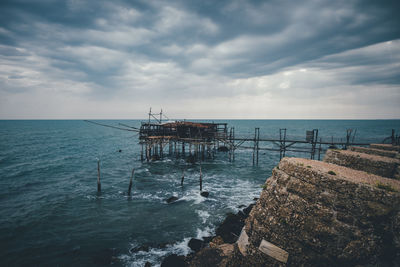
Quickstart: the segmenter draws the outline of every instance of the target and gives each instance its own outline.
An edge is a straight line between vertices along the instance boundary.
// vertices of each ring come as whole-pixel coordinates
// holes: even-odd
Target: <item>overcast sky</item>
[[[400,1],[350,0],[340,1],[322,0],[300,1],[244,1],[228,0],[175,1],[71,0],[0,0],[0,119],[78,119],[82,118],[125,119],[145,118],[150,106],[156,112],[162,108],[171,118],[238,118],[285,119],[289,118],[330,119],[400,118]]]

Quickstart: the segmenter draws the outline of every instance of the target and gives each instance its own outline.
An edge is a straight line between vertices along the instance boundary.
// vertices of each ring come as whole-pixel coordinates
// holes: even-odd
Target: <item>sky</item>
[[[220,0],[216,1],[160,0],[129,1],[119,0],[66,0],[0,0],[0,119],[145,119],[150,107],[155,112],[162,110],[171,118],[246,119],[400,119],[400,1],[347,0],[343,1],[308,0],[302,1],[282,0],[262,1]]]

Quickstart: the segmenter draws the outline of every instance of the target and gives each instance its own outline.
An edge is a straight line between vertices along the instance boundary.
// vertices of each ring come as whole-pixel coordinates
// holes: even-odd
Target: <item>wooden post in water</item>
[[[183,186],[184,178],[185,173],[185,169],[184,169],[182,174],[181,181],[181,186]]]
[[[259,132],[259,128],[255,128],[257,129],[257,147],[256,160],[256,164],[258,167],[259,157],[259,141],[260,137]]]
[[[232,160],[235,161],[235,129],[233,126],[232,130],[233,128],[233,133],[232,137],[233,135],[232,146],[233,146],[232,149]]]
[[[202,192],[202,176],[201,163],[200,165],[200,175],[199,180],[200,188],[200,192]]]
[[[256,146],[256,129],[258,128],[255,128],[254,142],[253,153],[253,167],[255,164],[255,160]]]
[[[132,172],[132,174],[131,174],[129,186],[128,191],[128,196],[132,195],[131,194],[132,185],[134,173],[135,169],[133,167]]]
[[[98,170],[97,185],[97,190],[99,194],[101,192],[101,188],[100,175],[100,161],[98,158],[97,166],[98,164],[97,168],[98,166]]]
[[[163,145],[164,141],[165,140],[161,139],[160,146],[160,159],[163,159]]]
[[[141,143],[141,161],[142,163],[144,159],[143,156],[143,143]]]

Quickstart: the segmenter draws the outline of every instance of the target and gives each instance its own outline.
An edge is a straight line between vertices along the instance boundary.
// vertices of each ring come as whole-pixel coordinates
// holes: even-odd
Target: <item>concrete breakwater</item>
[[[272,176],[266,180],[262,193],[249,214],[243,221],[243,227],[235,242],[220,236],[214,237],[208,245],[203,245],[199,251],[181,260],[181,266],[336,266],[340,265],[351,266],[396,266],[400,261],[400,180],[398,180],[399,158],[399,147],[374,145],[369,148],[352,148],[348,150],[336,150],[328,151],[323,162],[299,158],[285,158],[273,169]]]

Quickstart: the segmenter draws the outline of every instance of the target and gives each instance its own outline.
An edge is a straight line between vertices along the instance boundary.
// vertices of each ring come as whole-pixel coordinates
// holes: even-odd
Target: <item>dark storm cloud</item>
[[[30,91],[42,92],[46,89],[90,99],[119,99],[134,96],[143,101],[150,97],[169,98],[178,97],[213,97],[263,94],[267,89],[273,92],[291,88],[286,80],[268,83],[270,87],[256,90],[240,88],[231,84],[242,84],[241,80],[270,76],[280,79],[279,73],[293,68],[312,68],[339,75],[345,85],[375,85],[400,86],[399,69],[395,63],[399,60],[400,17],[397,12],[400,8],[399,1],[321,1],[317,0],[301,1],[244,1],[238,0],[222,1],[134,1],[26,0],[2,0],[0,4],[0,90],[8,93]],[[303,87],[291,90],[304,90],[324,83],[316,79]],[[393,41],[386,49],[386,41]]]

